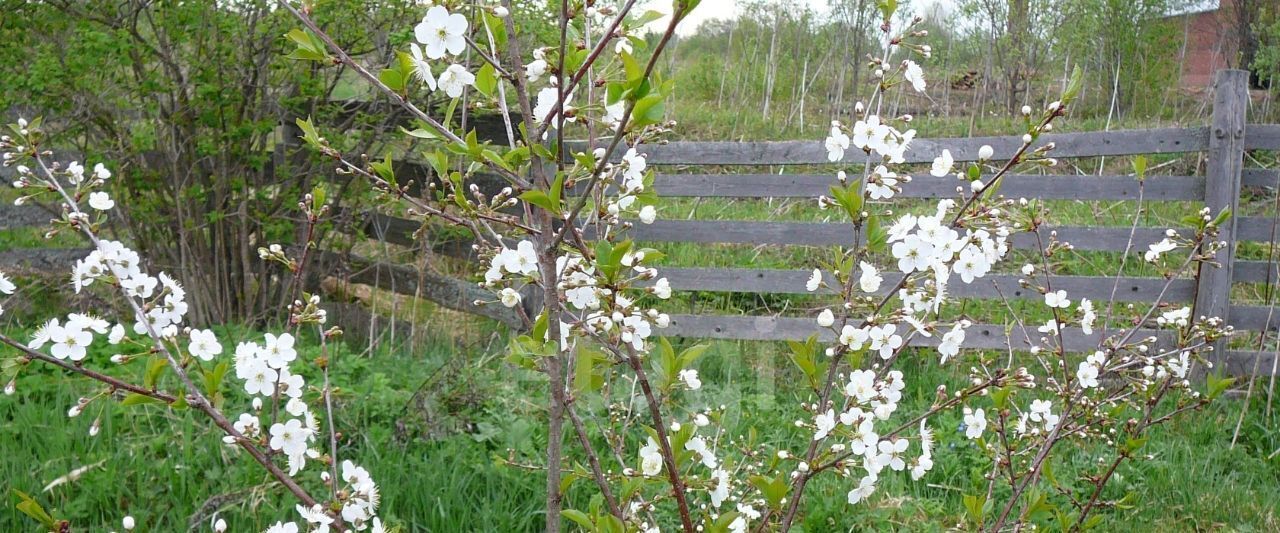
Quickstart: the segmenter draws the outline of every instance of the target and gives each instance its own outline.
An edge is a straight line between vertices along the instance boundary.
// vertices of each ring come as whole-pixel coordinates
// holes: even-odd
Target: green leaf
[[[1220,375],[1209,374],[1206,377],[1207,392],[1205,396],[1207,400],[1214,400],[1229,388],[1235,381],[1235,377],[1224,377]]]
[[[302,139],[307,144],[315,148],[318,148],[324,145],[324,141],[319,135],[309,116],[306,120],[300,118],[295,120],[296,125],[303,131]]]
[[[997,410],[1004,410],[1008,405],[1008,400],[1012,390],[1012,386],[1004,386],[1006,387],[1001,387],[995,390],[991,395],[993,403]]]
[[[293,29],[284,36],[295,43],[296,49],[286,56],[289,59],[325,62],[330,60],[325,44],[319,38],[307,31],[300,29]]]
[[[1083,72],[1077,64],[1073,69],[1068,85],[1062,96],[1061,101],[1062,105],[1065,105],[1072,101],[1078,95],[1083,83]]]
[[[385,181],[394,187],[397,186],[397,183],[394,171],[394,165],[389,152],[384,155],[384,160],[380,162],[372,162],[370,165],[374,172]]]
[[[444,153],[438,150],[424,155],[426,159],[433,169],[436,175],[442,178],[448,176],[449,172],[448,161],[448,156]]]
[[[627,87],[633,89],[639,86],[644,76],[644,72],[643,68],[629,52],[624,51],[620,56],[621,61],[622,61],[627,82]]]
[[[573,509],[566,509],[561,511],[561,515],[565,518],[570,520],[576,523],[580,526],[589,531],[595,531],[595,524],[590,519],[586,513]]]
[[[889,21],[897,10],[898,4],[898,0],[877,0],[877,6],[880,11],[884,21]]]
[[[640,27],[663,18],[666,14],[655,10],[646,10],[646,11],[633,19],[629,24],[633,27]]]
[[[226,373],[230,367],[228,361],[223,361],[210,370],[205,370],[203,376],[205,384],[205,391],[208,396],[212,398],[219,396],[222,382]]]
[[[985,495],[964,495],[963,501],[966,511],[966,515],[970,522],[977,525],[982,525],[986,513],[987,503],[987,499]]]
[[[20,501],[15,505],[17,510],[40,523],[46,530],[51,531],[57,530],[57,521],[36,501],[32,497],[25,493],[16,489],[11,489],[13,493]]]
[[[520,199],[530,204],[540,207],[545,210],[554,213],[558,215],[560,211],[560,206],[556,203],[544,192],[540,190],[530,190],[518,195]]]
[[[383,69],[379,72],[378,79],[385,85],[392,90],[398,93],[403,92],[406,86],[406,77],[397,69]]]
[[[719,515],[713,522],[708,518],[709,523],[705,530],[709,533],[725,533],[729,531],[729,526],[737,519],[740,514],[734,510],[733,512],[729,512]]]
[[[566,177],[566,173],[562,171],[557,172],[549,191],[549,196],[554,205],[560,206],[561,202],[562,191]]]
[[[411,130],[401,127],[402,132],[410,136],[421,139],[430,140],[438,140],[444,138],[438,134],[435,130],[426,128],[416,128]]]
[[[782,477],[772,478],[759,475],[754,475],[749,478],[750,482],[763,494],[770,508],[781,509],[782,501],[786,496],[790,487]]]
[[[606,105],[612,105],[621,100],[625,92],[625,89],[623,84],[619,82],[611,82],[606,85]]]
[[[867,246],[870,251],[874,253],[883,253],[887,248],[889,235],[886,229],[884,229],[878,216],[869,216],[867,223]]]
[[[818,344],[817,334],[810,336],[805,342],[793,341],[786,341],[791,349],[790,359],[805,375],[810,383],[810,387],[816,390],[819,388],[823,370],[822,365],[817,362]]]
[[[477,160],[481,159],[482,153],[482,148],[478,140],[478,135],[476,130],[472,129],[466,136],[465,140],[467,153],[472,156],[472,158]]]
[[[679,357],[679,362],[681,369],[686,369],[688,368],[709,349],[710,345],[705,343],[690,347],[682,351]]]
[[[502,158],[502,156],[494,150],[490,149],[485,149],[481,152],[483,159],[499,167],[509,171],[514,172],[514,170],[506,160]]]
[[[498,48],[503,48],[507,41],[507,35],[505,22],[488,10],[483,11],[484,21],[486,27],[492,35],[494,44]]]
[[[538,317],[530,331],[530,336],[540,342],[545,339],[548,329],[548,313],[544,310]]]
[[[127,407],[146,404],[160,405],[164,405],[164,402],[155,398],[136,393],[130,393],[121,400],[121,405]]]
[[[604,382],[604,376],[596,372],[597,363],[605,360],[604,355],[598,351],[583,347],[579,347],[574,360],[575,366],[574,389],[580,394],[587,392],[593,392],[600,389]]]
[[[1230,208],[1224,208],[1213,220],[1211,223],[1214,226],[1220,226],[1228,220],[1232,216],[1232,212]]]
[[[1137,179],[1140,181],[1145,180],[1148,163],[1147,157],[1140,155],[1133,160],[1133,166]]]
[[[327,198],[327,188],[324,182],[320,182],[314,186],[311,193],[313,205],[317,206],[317,207],[325,205]]]
[[[496,70],[492,64],[486,62],[475,74],[475,79],[474,86],[479,92],[487,97],[493,97],[498,82]]]
[[[150,389],[155,388],[158,379],[168,363],[167,358],[157,356],[151,358],[148,362],[144,377],[144,387]]]
[[[681,19],[688,15],[692,10],[699,6],[702,0],[680,0],[677,5],[679,6],[679,12]]]
[[[600,531],[606,533],[626,533],[626,528],[623,522],[615,516],[611,514],[604,514],[599,518],[600,527]]]
[[[636,102],[632,115],[632,123],[637,127],[641,127],[661,122],[665,116],[665,110],[662,95],[654,93],[643,97]]]

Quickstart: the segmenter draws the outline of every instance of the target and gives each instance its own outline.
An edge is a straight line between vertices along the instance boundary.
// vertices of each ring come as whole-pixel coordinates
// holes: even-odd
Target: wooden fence
[[[1181,153],[1203,153],[1203,176],[1150,176],[1141,186],[1143,201],[1179,201],[1205,204],[1215,212],[1228,207],[1238,214],[1241,188],[1280,190],[1280,170],[1244,169],[1246,151],[1280,151],[1280,125],[1248,123],[1247,72],[1230,69],[1217,73],[1211,121],[1208,126],[1041,135],[1036,145],[1054,143],[1053,158],[1065,159]],[[650,165],[659,168],[654,187],[662,197],[732,198],[814,198],[828,192],[832,174],[695,173],[701,167],[828,167],[827,152],[820,141],[787,142],[678,142],[640,147]],[[1237,242],[1277,243],[1275,218],[1236,216],[1222,228],[1221,238],[1232,244],[1216,257],[1221,266],[1202,271],[1198,288],[1193,279],[1174,279],[1164,300],[1194,306],[1197,315],[1219,315],[1238,330],[1252,332],[1275,331],[1280,323],[1269,306],[1231,304],[1230,295],[1235,284],[1275,284],[1280,278],[1276,263],[1235,259]],[[659,220],[651,224],[636,224],[629,234],[637,241],[790,247],[848,245],[853,232],[848,224],[725,220]],[[323,252],[320,263],[345,271],[349,280],[427,298],[455,309],[481,314],[512,325],[518,323],[514,313],[495,305],[474,306],[477,297],[493,298],[469,282],[406,266]],[[830,341],[830,335],[807,316],[689,314],[674,314],[666,334],[686,337],[756,340],[802,339],[816,333]],[[803,294],[811,270],[743,268],[660,268],[674,290],[768,294]],[[1009,175],[999,191],[1008,197],[1090,201],[1131,201],[1139,199],[1140,184],[1131,176]],[[1078,250],[1120,252],[1140,253],[1163,236],[1164,228],[1146,227],[1069,226],[1039,228],[1040,233],[1054,232]],[[975,161],[980,146],[992,145],[997,159],[1021,146],[1020,136],[952,139],[916,139],[905,157],[908,163],[930,163],[945,147],[958,162]],[[969,284],[952,283],[954,297],[980,299],[1041,299],[1040,293],[1022,288],[1014,274],[993,274]],[[365,212],[351,231],[392,244],[416,245],[420,222]],[[966,347],[989,349],[1023,349],[1038,335],[1000,324],[975,324],[967,334]],[[1054,287],[1065,290],[1075,299],[1110,300],[1115,277],[1055,276]],[[1216,357],[1230,374],[1251,374],[1255,365],[1269,375],[1275,366],[1276,351],[1219,350]],[[957,180],[922,175],[905,185],[899,198],[954,198]],[[1163,278],[1121,277],[1114,295],[1119,302],[1150,302],[1165,283]],[[1094,350],[1101,338],[1068,327],[1068,350]],[[1035,247],[1036,236],[1024,232],[1011,238],[1014,249]],[[936,345],[938,338],[913,337],[912,343],[922,346]],[[882,292],[897,282],[893,274],[885,274]],[[860,162],[861,151],[849,151],[847,162]],[[0,210],[0,230],[8,217]]]

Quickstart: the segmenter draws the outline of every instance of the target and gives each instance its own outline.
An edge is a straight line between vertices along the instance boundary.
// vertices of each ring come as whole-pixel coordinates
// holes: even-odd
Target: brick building
[[[1211,83],[1215,71],[1226,68],[1239,68],[1239,54],[1242,38],[1248,38],[1239,31],[1240,24],[1237,8],[1243,0],[1203,0],[1194,3],[1178,12],[1172,14],[1167,18],[1182,26],[1185,40],[1181,53],[1181,87],[1192,89],[1204,88]]]

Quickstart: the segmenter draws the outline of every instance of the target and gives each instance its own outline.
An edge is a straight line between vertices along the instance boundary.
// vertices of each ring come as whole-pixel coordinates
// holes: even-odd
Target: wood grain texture
[[[370,260],[362,257],[319,250],[314,255],[315,263],[308,269],[316,269],[316,275],[333,275],[353,283],[366,284],[401,294],[421,297],[448,308],[494,319],[516,329],[522,326],[522,321],[516,311],[495,303],[476,305],[475,300],[493,301],[495,297],[491,292],[480,288],[474,283],[444,275],[427,269],[421,270],[412,267]]]
[[[673,289],[683,291],[733,292],[793,294],[834,294],[830,288],[811,293],[805,287],[812,270],[665,267],[659,269],[659,275],[668,279]],[[1042,294],[1033,288],[1023,288],[1019,283],[1020,276],[1001,274],[976,279],[967,285],[958,276],[953,276],[947,290],[951,296],[963,298],[1042,300]],[[1096,302],[1109,300],[1115,278],[1083,276],[1054,276],[1051,281],[1055,290],[1066,290],[1073,299],[1090,298]],[[1165,285],[1165,280],[1157,278],[1121,277],[1116,292],[1117,301],[1150,302]],[[1194,280],[1179,279],[1172,282],[1163,300],[1169,302],[1189,302],[1194,293]],[[902,274],[887,272],[876,296],[883,296],[902,279]],[[828,285],[834,285],[834,279],[828,275]]]
[[[1280,372],[1276,367],[1277,352],[1263,352],[1230,350],[1225,353],[1224,366],[1220,369],[1228,376],[1253,376],[1257,377],[1274,375]],[[1259,370],[1256,374],[1253,372],[1255,367]]]
[[[636,223],[629,233],[637,241],[660,242],[718,243],[723,244],[828,246],[853,244],[853,225],[844,223],[771,222],[749,221],[713,221],[659,220],[650,225]],[[1068,241],[1081,250],[1124,251],[1130,236],[1130,228],[1118,227],[1041,227],[1038,231],[1043,239],[1056,231],[1060,241]],[[1164,238],[1164,228],[1138,228],[1134,235],[1134,249],[1141,249]],[[1013,234],[1011,241],[1015,248],[1029,249],[1036,247],[1036,236],[1028,232]]]
[[[1246,187],[1261,187],[1280,188],[1280,170],[1272,169],[1253,169],[1242,169],[1242,185]]]
[[[1268,261],[1243,261],[1237,260],[1234,265],[1232,280],[1234,282],[1240,282],[1263,283],[1269,282],[1273,283],[1280,279],[1280,264],[1272,263]]]
[[[1248,150],[1280,150],[1280,125],[1274,124],[1248,124],[1246,128],[1244,148]]]
[[[1230,305],[1230,312],[1227,322],[1237,330],[1258,331],[1274,331],[1280,328],[1280,307],[1241,305]]]
[[[653,189],[663,197],[805,198],[815,198],[829,194],[830,186],[838,183],[834,175],[774,174],[657,174]],[[1140,185],[1135,178],[1125,176],[1006,175],[998,192],[1009,198],[1026,198],[1092,200],[1137,200]],[[1191,176],[1158,176],[1149,178],[1142,186],[1145,199],[1149,201],[1182,200],[1203,200],[1204,178]],[[967,183],[952,177],[940,178],[926,175],[912,177],[912,181],[901,185],[902,191],[896,196],[906,198],[958,198],[956,187],[967,187]]]
[[[671,315],[671,327],[660,331],[666,335],[681,337],[769,341],[794,340],[803,340],[816,333],[822,341],[830,342],[835,340],[835,334],[832,330],[818,327],[814,319],[793,317],[704,315]],[[1034,344],[1039,346],[1042,335],[1033,329],[1023,330],[1019,327],[988,324],[975,324],[967,330],[964,347],[974,349],[1011,349],[1024,352]],[[1103,339],[1099,330],[1088,336],[1077,328],[1065,328],[1064,333],[1068,351],[1083,352],[1095,350]],[[911,346],[936,347],[940,341],[940,334],[925,338],[918,335],[912,339]],[[1163,338],[1169,338],[1168,332],[1153,330],[1141,330],[1139,336],[1153,335]],[[900,329],[898,334],[904,334],[905,330]]]
[[[1205,205],[1215,214],[1227,209],[1238,214],[1243,164],[1246,118],[1249,101],[1247,86],[1249,73],[1243,70],[1221,70],[1216,73],[1206,167]],[[1220,239],[1228,243],[1215,254],[1215,265],[1202,262],[1199,273],[1199,285],[1192,316],[1219,317],[1232,325],[1230,297],[1237,232],[1238,218],[1233,216],[1220,227]],[[1218,362],[1226,350],[1226,339],[1214,342],[1211,360]]]
[[[34,249],[17,249],[0,251],[0,269],[11,273],[18,272],[62,276],[70,276],[73,263],[87,256],[90,252],[90,248],[38,248]]]
[[[5,201],[5,203],[0,203],[0,231],[32,227],[50,227],[50,221],[55,218],[55,214],[39,206],[29,205],[17,206]]]
[[[808,141],[711,142],[677,142],[640,146],[638,152],[646,154],[650,165],[770,165],[793,164],[831,164],[821,138]],[[1036,140],[1032,148],[1054,143],[1056,148],[1049,155],[1059,158],[1190,152],[1203,151],[1208,148],[1207,127],[1190,127],[1047,134]],[[1022,144],[1021,136],[917,139],[911,143],[905,157],[907,163],[929,163],[945,149],[949,150],[955,160],[960,162],[976,160],[979,149],[986,144],[993,147],[996,160],[1013,155]],[[863,163],[867,155],[855,149],[846,151],[842,164]],[[586,143],[569,143],[570,150],[581,151]]]

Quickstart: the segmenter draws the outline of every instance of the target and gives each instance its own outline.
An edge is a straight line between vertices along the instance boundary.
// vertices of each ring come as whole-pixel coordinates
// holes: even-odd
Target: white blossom
[[[814,269],[806,284],[806,291],[813,292],[819,288],[822,281],[822,273],[820,269]]]
[[[987,423],[984,410],[980,408],[974,411],[966,406],[963,410],[963,419],[966,437],[970,439],[978,439],[986,429]]]
[[[915,91],[922,93],[926,91],[926,81],[925,81],[922,68],[916,63],[910,60],[904,60],[904,77],[912,86]]]
[[[456,13],[450,14],[444,6],[433,6],[427,13],[421,22],[415,26],[414,31],[417,41],[425,45],[426,56],[431,59],[438,59],[444,57],[446,53],[454,55],[459,55],[466,49],[466,43],[465,38],[469,24],[465,16]]]
[[[694,369],[685,369],[678,372],[678,377],[690,390],[696,390],[700,388],[702,384],[698,376],[698,371]]]
[[[193,329],[190,333],[190,342],[188,346],[188,350],[191,355],[205,361],[211,361],[213,357],[222,353],[223,348],[212,331],[207,329],[203,330]]]
[[[948,175],[954,167],[954,160],[952,155],[949,150],[944,149],[941,153],[932,163],[930,174],[935,177],[943,177]]]
[[[89,194],[88,205],[96,210],[105,211],[112,209],[115,205],[115,203],[110,197],[108,193],[100,191],[96,191]]]
[[[474,85],[475,79],[475,75],[466,70],[466,68],[458,64],[452,64],[439,75],[437,82],[438,88],[442,90],[451,98],[456,98],[460,97],[465,87]]]

